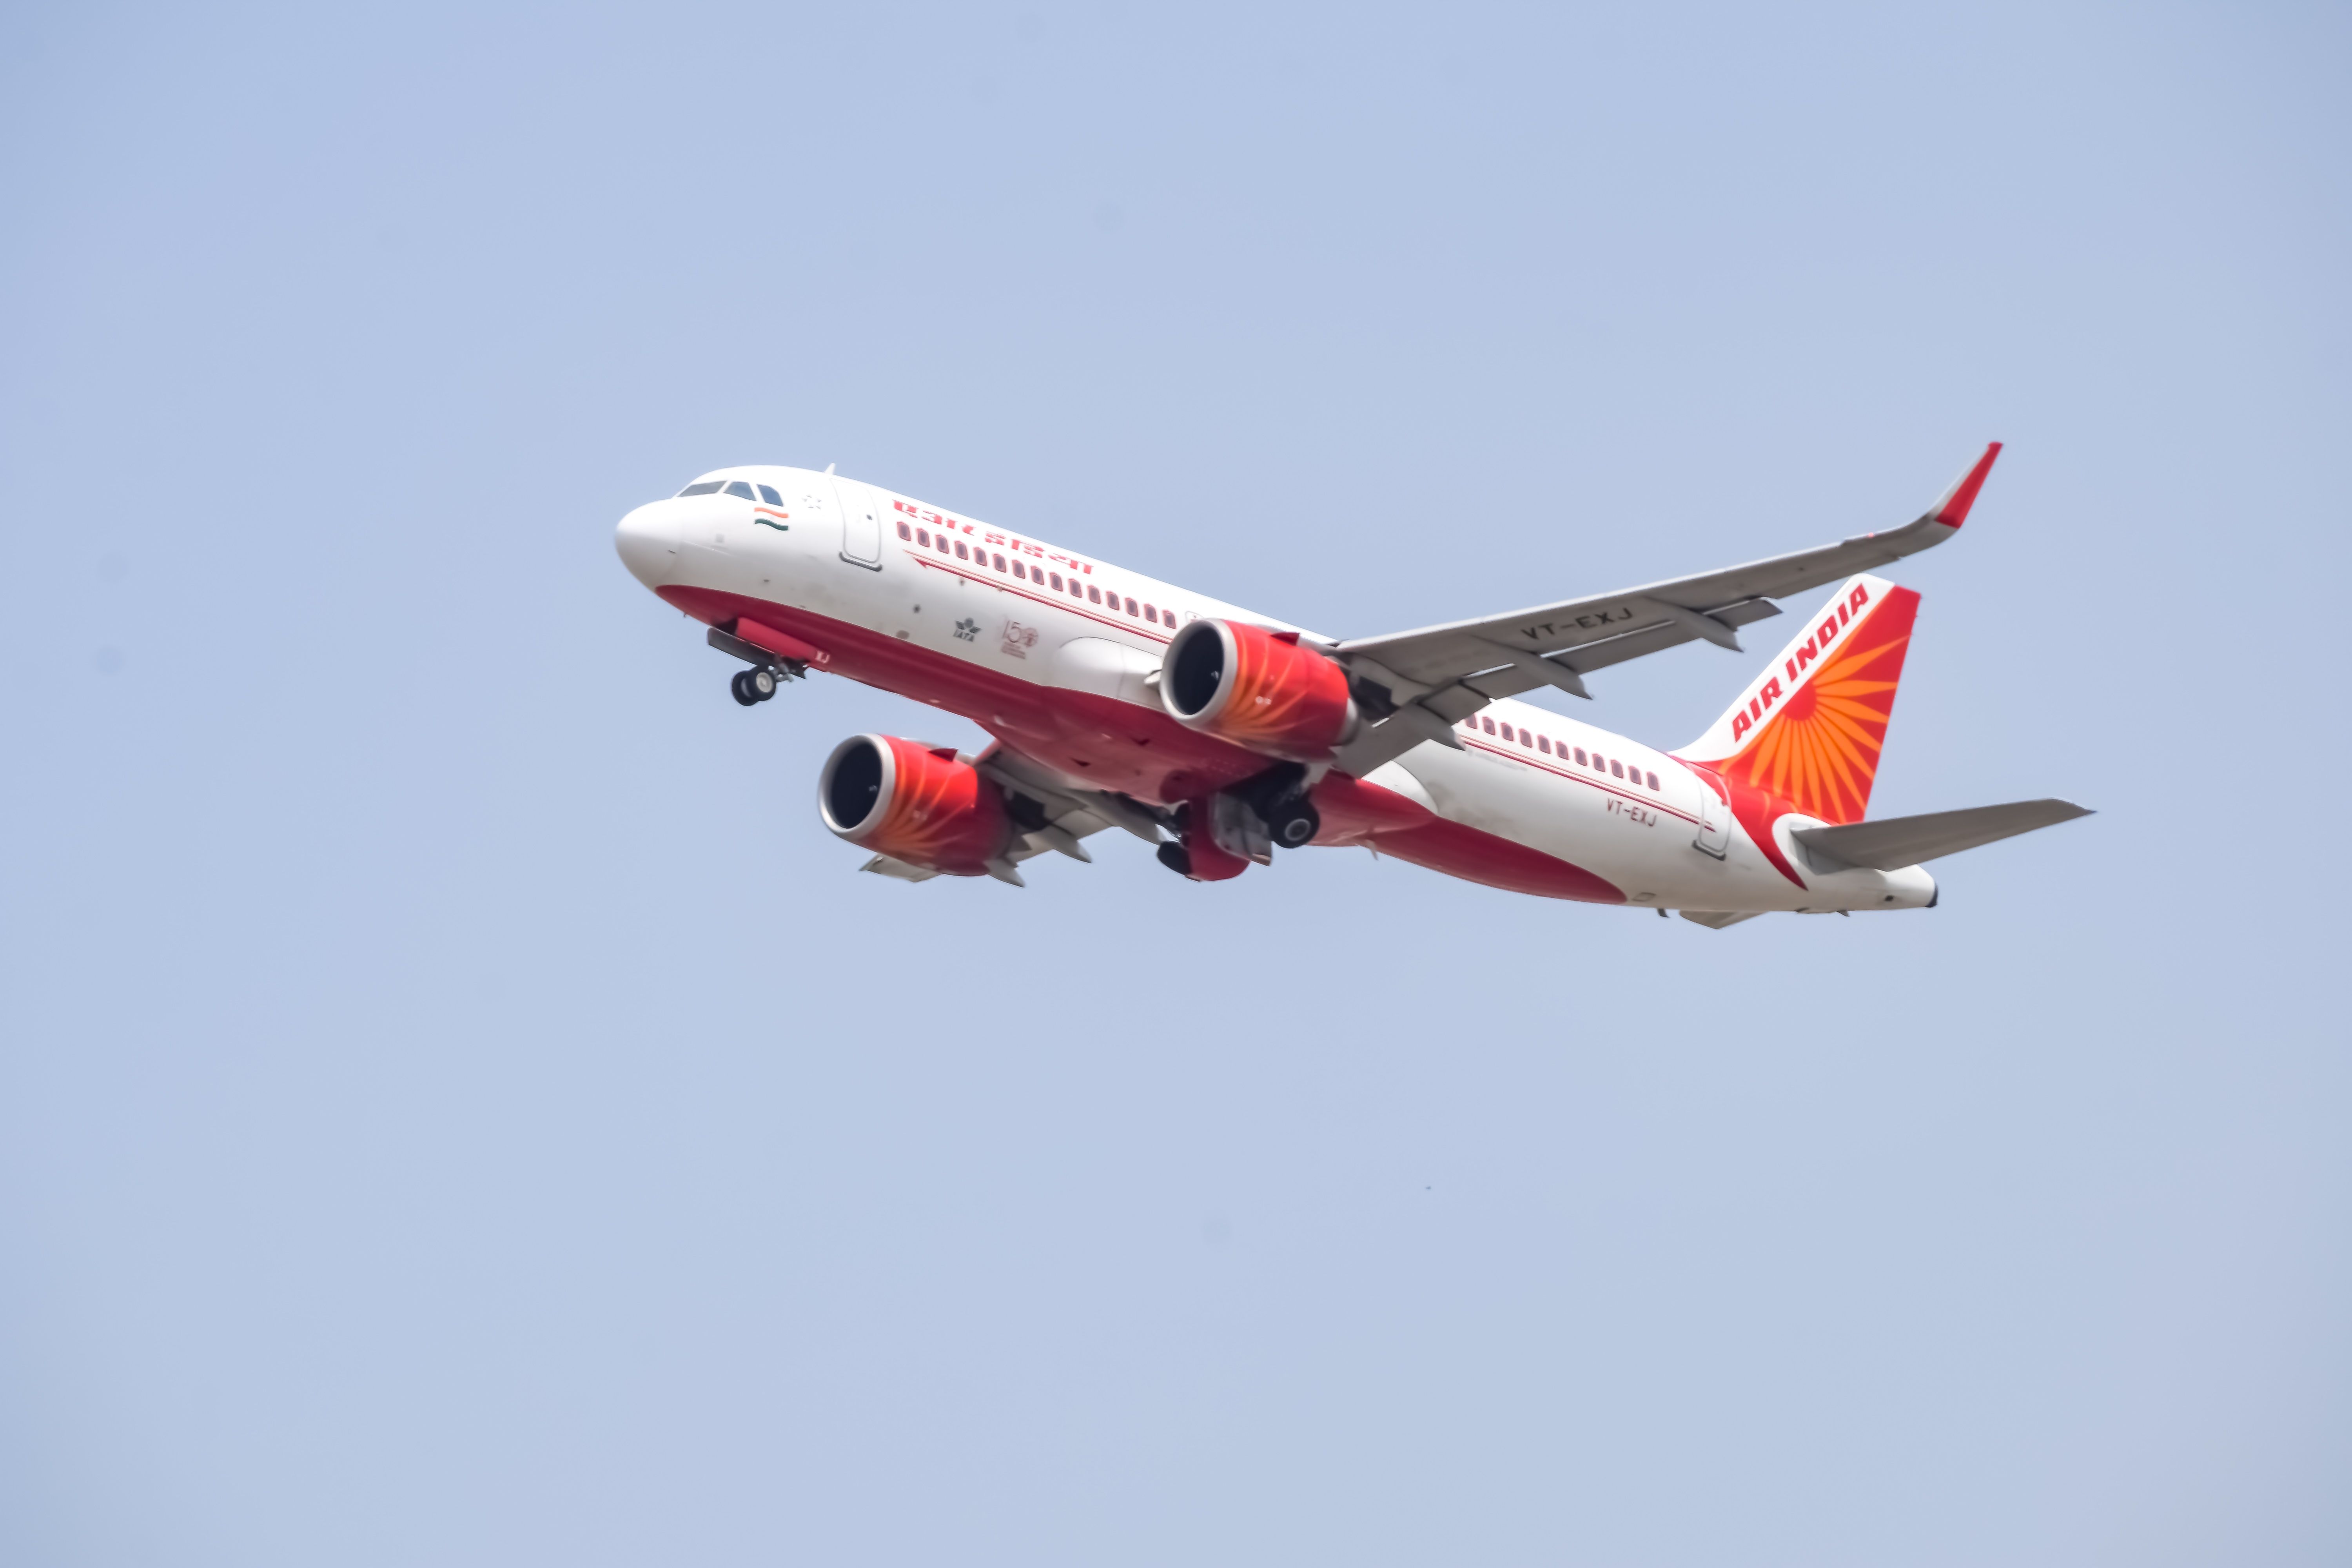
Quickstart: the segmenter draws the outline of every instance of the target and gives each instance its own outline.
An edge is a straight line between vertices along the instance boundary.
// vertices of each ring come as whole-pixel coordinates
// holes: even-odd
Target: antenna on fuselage
[[[834,475],[835,464],[832,463],[828,464],[824,471],[825,475],[830,476]]]

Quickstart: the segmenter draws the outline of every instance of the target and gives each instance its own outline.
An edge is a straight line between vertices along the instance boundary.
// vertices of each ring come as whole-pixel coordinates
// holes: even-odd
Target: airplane
[[[1353,846],[1498,889],[1656,911],[1718,929],[1769,912],[1838,913],[1936,907],[1939,888],[1922,863],[2090,813],[2053,798],[1874,820],[1865,815],[1920,596],[1872,573],[1957,535],[2001,448],[1994,442],[1931,507],[1907,525],[1716,572],[1394,634],[1337,639],[826,469],[754,465],[717,468],[620,520],[615,546],[627,570],[741,665],[730,687],[751,708],[812,671],[839,675],[961,715],[994,738],[981,753],[875,732],[843,740],[820,770],[817,807],[826,828],[870,854],[862,869],[912,882],[949,874],[1024,884],[1020,865],[1047,852],[1090,862],[1087,837],[1116,827],[1149,843],[1163,866],[1198,883],[1223,882],[1307,846]],[[1838,589],[1699,738],[1669,752],[1515,700],[1540,687],[1589,698],[1587,676],[1694,640],[1740,651],[1739,630],[1782,613],[1773,601],[1835,582]]]

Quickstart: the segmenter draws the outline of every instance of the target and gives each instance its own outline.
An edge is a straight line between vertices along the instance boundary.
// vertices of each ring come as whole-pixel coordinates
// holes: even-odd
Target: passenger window
[[[681,498],[707,495],[718,492],[723,488],[723,481],[705,481],[689,485],[678,493]]]
[[[1143,615],[1145,619],[1155,624],[1158,622],[1158,613],[1154,605],[1147,602],[1143,606]]]
[[[1610,764],[1610,771],[1616,776],[1622,778],[1625,775],[1622,763],[1612,760]]]
[[[779,507],[782,504],[780,493],[773,488],[764,484],[759,484],[756,488],[762,500],[771,505]],[[904,537],[904,525],[901,524],[901,536]]]
[[[1002,573],[1006,570],[1006,560],[1002,554],[992,556],[992,566],[997,572]]]
[[[1496,723],[1490,717],[1480,721],[1486,732],[1490,735],[1496,733]]]
[[[1087,591],[1089,601],[1099,604],[1102,596],[1098,588],[1089,584]]]
[[[1027,574],[1024,564],[1017,558],[1012,563],[1012,571],[1016,579],[1025,579]]]
[[[1548,737],[1538,736],[1537,740],[1537,747],[1541,753],[1549,754],[1552,749],[1551,744]]]
[[[1588,765],[1588,759],[1586,752],[1580,748],[1576,748],[1573,752],[1574,762],[1579,765]]]
[[[742,481],[729,482],[725,487],[726,494],[747,500],[754,500],[756,498],[750,485]]]
[[[1132,598],[1128,598],[1125,603],[1126,613],[1131,616],[1139,615],[1139,608],[1138,602]]]
[[[959,559],[969,559],[969,552],[967,546],[963,542],[959,540],[955,542],[953,547],[955,555]]]
[[[1534,742],[1530,731],[1522,729],[1519,733],[1519,742],[1525,748],[1533,749]]]
[[[1074,597],[1083,596],[1084,587],[1078,579],[1073,577],[1069,583],[1069,591]]]
[[[903,540],[911,540],[912,532],[908,524],[905,521],[901,520],[897,522],[897,531],[899,537]]]
[[[1660,790],[1660,784],[1657,775],[1654,773],[1648,773],[1645,776],[1646,787],[1654,792]]]
[[[1057,574],[1049,574],[1050,584],[1053,589],[1057,592],[1062,590],[1064,585],[1062,577]]]
[[[948,553],[950,549],[950,541],[948,535],[941,533],[935,537],[934,544],[937,551],[943,554]]]

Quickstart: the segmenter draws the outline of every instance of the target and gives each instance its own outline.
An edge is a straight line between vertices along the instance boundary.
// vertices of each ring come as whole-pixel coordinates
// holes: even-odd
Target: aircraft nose
[[[642,583],[650,587],[659,585],[671,576],[679,561],[677,532],[666,502],[653,502],[632,510],[620,521],[615,534],[615,548],[625,567]]]

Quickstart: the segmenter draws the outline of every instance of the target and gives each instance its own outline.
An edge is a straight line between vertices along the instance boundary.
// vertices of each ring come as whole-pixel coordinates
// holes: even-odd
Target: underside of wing
[[[1737,651],[1738,628],[1780,613],[1773,601],[1878,567],[1939,544],[1959,531],[2001,446],[1994,442],[1925,514],[1903,527],[1710,573],[1475,619],[1334,644],[1326,650],[1348,667],[1356,700],[1377,721],[1340,753],[1339,765],[1358,776],[1428,739],[1451,743],[1451,726],[1491,702],[1545,686],[1588,697],[1584,675],[1692,640],[1706,640]]]

